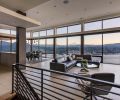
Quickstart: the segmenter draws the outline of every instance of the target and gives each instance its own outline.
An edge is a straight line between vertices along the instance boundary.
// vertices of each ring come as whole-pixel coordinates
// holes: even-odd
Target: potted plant
[[[87,70],[88,66],[87,68],[88,62],[88,60],[86,59],[82,59],[81,62],[81,68],[82,66],[81,71],[86,72],[88,72],[88,68]]]

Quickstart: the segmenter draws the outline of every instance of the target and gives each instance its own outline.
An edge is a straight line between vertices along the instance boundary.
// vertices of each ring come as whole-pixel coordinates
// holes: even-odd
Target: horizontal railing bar
[[[54,96],[55,95],[52,95],[44,91],[42,92],[46,94],[59,100],[63,100],[59,98]]]
[[[48,95],[53,97],[59,100],[63,100],[59,98],[58,98],[53,95],[49,94],[44,91],[43,92],[43,93],[48,94]],[[40,90],[35,87],[33,88],[41,92]],[[36,93],[40,95],[42,94]]]
[[[47,76],[60,80],[66,81],[71,83],[78,84],[78,83],[71,81],[59,78],[49,75],[42,74],[46,76]]]
[[[20,84],[19,85],[18,91],[21,91],[21,94],[25,96],[27,94],[23,93],[26,92],[26,90],[24,89],[22,84]],[[21,83],[21,79],[20,81],[18,77],[18,79]],[[27,97],[29,98],[28,95]],[[22,85],[22,88],[21,86]],[[23,91],[24,91],[25,92],[23,92]],[[24,100],[24,99],[23,98],[23,100]]]
[[[25,69],[26,70],[21,71],[23,72],[26,71],[24,72],[28,71],[26,72],[32,72],[37,74],[41,74],[42,73],[38,73],[38,72]]]
[[[26,93],[27,89],[29,91],[27,92],[32,99],[34,96],[34,95],[29,92],[31,90],[27,87],[25,86],[28,84],[22,82],[24,81],[21,81],[21,78],[19,77],[19,73],[18,76],[18,81],[19,79],[21,83],[20,84],[25,87],[23,89]],[[17,77],[16,76],[16,78],[17,78]],[[21,84],[22,83],[24,84]],[[31,95],[32,95],[32,96],[31,97]]]
[[[41,83],[41,81],[36,80],[32,78],[26,77],[27,79],[35,81],[39,83]]]
[[[59,78],[48,75],[44,74],[43,75],[51,77],[57,79],[65,81],[72,83],[78,84],[78,83],[71,81]],[[23,73],[28,75],[31,76],[39,78],[42,78],[35,75],[33,75],[23,72]],[[27,75],[26,77],[28,78]],[[44,77],[44,79],[45,79],[45,78]]]
[[[34,82],[33,84],[36,85]],[[30,93],[29,95],[31,96]],[[28,89],[27,87],[26,89]],[[19,76],[18,77],[19,79]],[[31,82],[30,83],[32,84]],[[24,89],[24,88],[23,87],[23,89]]]
[[[49,80],[44,78],[44,80],[52,82],[57,84],[71,88],[76,90],[84,92],[85,91],[83,91],[79,89],[75,88],[65,85],[52,81]],[[26,76],[26,78],[28,78],[37,82],[41,82],[34,79],[30,78]],[[40,77],[39,76],[39,78],[40,78]],[[81,83],[81,85],[82,85],[82,84]]]
[[[34,97],[38,100],[40,100],[38,96],[35,92],[34,90],[29,83],[21,71],[20,71],[18,66],[14,67],[16,68],[17,73],[19,73],[19,74],[25,82],[29,88],[32,92],[32,93],[34,96],[32,97]]]
[[[42,78],[35,75],[33,75],[23,72],[22,73],[24,74],[35,77],[40,78]],[[25,77],[26,77],[26,76],[25,75]]]
[[[51,85],[49,85],[45,83],[42,84],[47,85],[57,89],[63,91],[67,93],[69,93],[76,96],[83,98],[85,98],[81,96],[68,91],[66,91],[62,89],[55,87]],[[34,83],[31,83],[30,81],[30,83],[35,85],[39,87],[41,85],[38,85]],[[33,88],[34,88],[40,91],[40,90],[33,86]],[[43,88],[44,88],[44,87],[43,86]],[[45,89],[46,89],[46,88],[45,87]],[[82,92],[83,92],[83,91],[82,90]],[[55,93],[56,93],[56,92],[55,91]]]
[[[43,83],[46,85],[57,89],[65,92],[79,97],[83,97],[81,96],[76,94],[65,90],[63,89],[58,88],[54,86],[46,84],[47,83]]]
[[[58,95],[62,96],[71,100],[75,100],[69,97],[59,93],[49,89],[44,87],[44,89],[45,89],[54,93]]]
[[[68,80],[64,79],[64,77],[62,78],[56,77],[46,74],[46,73],[49,72],[54,73],[58,75],[66,76],[66,78],[69,77],[82,80],[89,81],[92,83],[97,82],[103,85],[103,86],[105,85],[113,87],[120,88],[120,85],[115,83],[105,81],[91,78],[73,74],[60,72],[57,71],[44,69],[31,67],[32,66],[27,66],[19,64],[15,64],[17,65],[12,65],[17,67],[14,67],[14,71],[15,73],[14,77],[16,78],[18,77],[19,82],[22,82],[20,83],[18,84],[20,89],[19,92],[20,92],[20,94],[22,89],[25,93],[25,87],[28,88],[25,86],[23,86],[22,83],[24,84],[24,80],[21,80],[21,72],[24,74],[22,75],[27,74],[24,77],[28,78],[29,83],[32,84],[33,89],[35,89],[35,86],[37,90],[41,92],[41,90],[36,87],[41,87],[40,84],[37,84],[31,81],[35,81],[39,83],[40,83],[42,82],[37,80],[38,78],[40,79],[42,78],[36,75],[40,75],[42,74],[38,72],[36,72],[35,70],[40,70],[41,71],[46,72],[45,74],[43,74],[41,75],[48,76],[48,77],[46,77],[42,80],[46,80],[43,83],[43,85],[47,85],[49,87],[44,87],[42,88],[46,90],[44,91],[43,92],[43,93],[50,96],[50,95],[54,98],[53,96],[55,95],[48,94],[51,93],[56,94],[55,99],[57,95],[58,97],[58,95],[63,97],[67,99],[67,98],[71,100],[73,100],[74,96],[77,97],[84,98],[86,97],[82,97],[85,95],[82,96],[77,93],[76,95],[74,91],[74,93],[70,91],[64,90],[64,88],[57,87],[56,85],[54,87],[53,85],[55,84],[51,84],[45,83],[48,81],[54,83],[58,85],[59,85],[70,88],[70,89],[74,89],[78,91],[80,91],[86,94],[87,92],[76,88],[74,87],[68,86],[61,83],[59,83],[55,81],[49,80],[49,77],[51,77],[59,80],[63,80],[63,82],[68,82],[72,83],[83,86],[88,87],[91,89],[89,90],[95,91],[97,90],[109,93],[116,95],[120,95],[119,93],[116,93],[111,91],[105,90],[102,88],[102,89],[93,85],[92,87],[90,86],[88,86],[81,84]],[[34,71],[33,71],[25,70],[24,72],[24,70],[18,71],[19,66],[21,66],[30,68],[34,69],[34,70]],[[102,96],[101,95],[97,95],[93,92],[92,96],[96,96],[96,97],[105,99],[109,100],[113,100],[111,98]],[[23,93],[24,96],[29,98],[28,95]],[[17,79],[14,79],[14,85],[17,81]],[[53,89],[57,89],[58,91],[54,91]],[[70,97],[68,95],[67,94],[73,95]],[[32,75],[31,75],[31,73],[35,73],[37,73]],[[59,91],[64,91],[62,93],[60,92],[59,94]],[[37,79],[32,79],[35,77]],[[90,95],[91,95],[89,91],[88,93]],[[64,93],[68,93],[66,94],[64,96]],[[46,98],[47,99],[51,100],[52,99]],[[33,76],[31,79],[30,76]],[[57,98],[60,100],[63,100],[61,99]],[[29,72],[30,72],[30,73],[26,73]],[[16,75],[19,74],[18,76]],[[17,89],[16,87],[15,90]],[[20,71],[20,73],[18,72]],[[49,93],[47,93],[48,91]],[[47,92],[46,91],[47,89]],[[72,97],[73,96],[73,99]]]
[[[21,91],[21,95],[22,93],[25,97],[27,95],[25,94],[26,92],[22,87],[18,87],[20,88],[19,91]],[[28,95],[27,98],[29,98]],[[25,100],[24,98],[23,100]],[[25,92],[25,93],[24,94],[24,92]]]
[[[69,86],[68,86],[64,84],[59,83],[54,81],[49,80],[44,78],[44,80],[57,84],[58,84],[65,87],[71,88],[76,90],[80,91],[82,90]]]
[[[49,100],[52,100],[44,96],[42,97]],[[43,98],[43,100],[44,100],[44,99]]]
[[[29,83],[39,87],[41,87],[41,86],[32,82],[29,82]]]
[[[47,79],[44,78],[44,80],[52,82],[56,84],[60,84],[59,85],[67,87],[73,89],[83,92],[85,92],[85,91],[72,87],[65,85],[62,84],[57,82],[51,81]],[[90,87],[83,84],[79,84],[79,85],[88,87]]]
[[[20,64],[15,64],[17,65],[26,67],[34,69],[41,70],[54,73],[67,76],[80,79],[87,80],[85,81],[97,82],[108,85],[115,87],[120,88],[120,85],[110,82],[96,79],[91,78],[82,76],[78,75],[80,76],[72,74],[68,73],[70,74],[57,71],[51,70],[50,70],[39,68],[28,66]]]
[[[49,75],[43,74],[43,75],[47,76],[61,80],[66,81],[72,83],[79,84],[72,81],[67,80],[55,77]],[[35,75],[33,75],[23,72],[23,73],[34,77],[40,78],[42,78]],[[27,77],[27,76],[26,75],[26,77]]]

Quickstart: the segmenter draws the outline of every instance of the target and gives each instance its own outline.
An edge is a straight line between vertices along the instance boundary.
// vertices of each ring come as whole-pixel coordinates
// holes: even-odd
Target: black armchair
[[[110,91],[112,87],[113,86],[103,84],[99,82],[91,82],[81,81],[81,84],[83,84],[83,86],[80,86],[82,90],[86,91],[85,94],[86,96],[84,100],[88,100],[88,97],[89,99],[92,93],[92,97],[96,100],[97,100],[97,96],[104,95],[108,95],[108,94]],[[92,74],[91,77],[92,78],[104,81],[113,82],[114,82],[115,78],[115,75],[112,73],[95,73],[97,74]],[[95,88],[92,88],[93,87]]]

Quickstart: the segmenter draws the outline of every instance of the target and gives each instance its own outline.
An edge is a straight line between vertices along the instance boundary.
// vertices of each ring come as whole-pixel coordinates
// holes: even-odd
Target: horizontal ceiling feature
[[[0,5],[9,9],[16,11],[18,10],[23,11],[23,12],[32,8],[45,2],[50,1],[48,0],[0,0]]]
[[[26,28],[35,27],[41,25],[41,23],[28,17],[21,15],[11,10],[5,8],[1,6],[0,7],[0,24],[3,24],[12,26],[17,27],[15,26],[19,27],[23,27]]]

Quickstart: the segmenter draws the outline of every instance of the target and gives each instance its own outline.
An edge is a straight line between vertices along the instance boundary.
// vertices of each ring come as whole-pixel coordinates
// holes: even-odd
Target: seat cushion
[[[76,60],[71,60],[73,61],[66,61],[62,63],[67,67],[74,66],[76,64]]]

